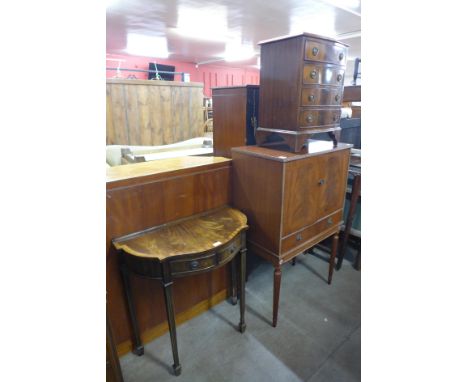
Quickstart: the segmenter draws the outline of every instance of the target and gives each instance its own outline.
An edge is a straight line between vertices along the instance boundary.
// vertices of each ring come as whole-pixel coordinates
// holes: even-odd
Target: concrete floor
[[[145,354],[140,357],[129,353],[120,359],[125,382],[168,381],[214,381],[269,381],[347,382],[360,381],[360,339],[361,335],[360,312],[360,273],[352,268],[351,262],[354,252],[349,250],[340,271],[335,271],[332,284],[328,285],[325,280],[328,273],[328,254],[315,249],[314,255],[300,255],[295,266],[289,264],[283,265],[278,324],[277,328],[271,327],[272,311],[273,268],[271,264],[253,256],[248,258],[249,279],[246,285],[246,318],[247,329],[244,334],[238,333],[239,305],[233,306],[226,300],[199,316],[177,327],[179,354],[182,370],[181,376],[177,377],[172,374],[172,357],[169,333],[145,345]]]

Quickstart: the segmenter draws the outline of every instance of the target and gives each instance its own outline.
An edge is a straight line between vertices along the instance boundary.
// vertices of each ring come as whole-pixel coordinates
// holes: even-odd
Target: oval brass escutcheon
[[[310,76],[311,78],[315,78],[317,74],[318,73],[314,70],[310,72]]]
[[[318,54],[319,50],[317,47],[314,47],[312,50],[313,57],[314,56],[316,56]]]

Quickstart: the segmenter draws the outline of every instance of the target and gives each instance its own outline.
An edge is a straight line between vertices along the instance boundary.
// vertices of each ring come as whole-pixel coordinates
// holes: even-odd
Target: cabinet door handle
[[[318,183],[320,185],[324,185],[325,183],[325,179],[320,179]]]

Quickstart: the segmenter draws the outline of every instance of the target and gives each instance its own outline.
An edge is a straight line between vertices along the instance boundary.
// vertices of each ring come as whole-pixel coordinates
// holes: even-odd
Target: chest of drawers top
[[[341,105],[345,70],[348,50],[348,45],[330,38],[308,33],[284,37],[260,42],[261,52],[259,127],[271,129],[300,131],[304,129],[311,130],[331,131],[339,128],[339,117]]]

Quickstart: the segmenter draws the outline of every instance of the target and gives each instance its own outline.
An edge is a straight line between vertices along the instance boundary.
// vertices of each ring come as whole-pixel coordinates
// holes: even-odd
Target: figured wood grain
[[[107,182],[106,203],[107,222],[106,233],[106,285],[109,313],[113,328],[117,346],[131,339],[130,321],[117,261],[117,251],[111,244],[112,239],[220,207],[231,203],[230,160],[222,158],[218,164],[215,158],[199,157],[203,160],[211,160],[211,163],[192,165],[186,162],[186,167],[181,163],[173,169],[169,167],[158,172],[155,168],[145,169],[142,175],[126,178],[134,171],[129,169],[123,178]],[[229,273],[222,267],[211,272],[182,278],[173,284],[174,306],[176,315],[186,311],[226,289],[229,284]],[[154,285],[154,281],[132,276],[131,280],[139,326],[142,332],[148,331],[167,321],[164,306],[164,298],[160,288]],[[128,168],[141,164],[124,166]]]
[[[125,252],[134,256],[157,259],[161,261],[170,257],[200,253],[210,251],[217,247],[222,246],[236,236],[241,231],[247,228],[247,220],[244,214],[237,210],[228,207],[224,207],[214,211],[190,217],[180,221],[176,221],[152,228],[136,234],[126,237],[114,239],[113,243],[116,248],[124,250]]]
[[[196,137],[203,136],[203,85],[196,83],[186,83],[167,81],[129,80],[118,80],[108,79],[106,87],[106,110],[107,116],[106,120],[107,144],[136,145],[146,145],[150,146],[168,144]]]

